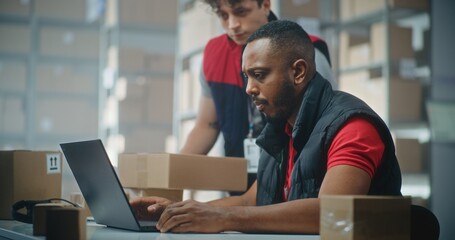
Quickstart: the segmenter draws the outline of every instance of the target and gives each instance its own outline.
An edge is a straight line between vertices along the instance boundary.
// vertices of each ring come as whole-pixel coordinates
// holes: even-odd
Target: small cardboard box
[[[370,31],[371,47],[372,48],[371,53],[372,62],[376,63],[381,62],[387,60],[386,55],[387,51],[389,51],[390,60],[396,61],[404,58],[407,59],[414,59],[415,55],[412,45],[412,28],[405,27],[401,27],[397,25],[389,25],[389,49],[385,48],[387,47],[386,40],[387,32],[386,34],[387,27],[383,22],[379,23],[373,24]]]
[[[201,155],[179,154],[173,154],[163,153],[161,154],[120,154],[118,166],[119,178],[123,187],[138,188],[154,188],[177,189],[214,190],[239,191],[245,191],[247,184],[247,162],[244,158],[224,157],[213,157]]]
[[[153,196],[165,198],[175,202],[178,202],[183,200],[183,190],[181,189],[167,189],[145,188],[124,188],[124,190],[128,197],[128,199],[132,199],[140,197],[144,197]]]
[[[349,240],[378,239],[399,240],[410,239],[410,213],[411,197],[405,197],[379,196],[340,195],[336,196],[322,196],[320,204],[320,232],[321,240],[328,239]]]
[[[51,198],[60,198],[62,186],[62,156],[60,152],[52,151],[35,151],[17,150],[15,151],[0,151],[0,190],[1,194],[0,201],[0,219],[12,219],[11,212],[11,208],[14,203],[21,200],[43,200]]]
[[[370,73],[367,71],[360,71],[352,73],[348,73],[340,75],[339,82],[340,90],[350,93],[366,102],[373,110],[385,120],[392,123],[413,122],[417,122],[421,120],[422,114],[421,108],[423,91],[421,82],[414,80],[406,80],[396,76],[391,76],[390,80],[387,84],[387,80],[381,77],[370,78]]]
[[[395,138],[394,140],[395,144],[396,154],[400,167],[402,173],[421,173],[425,171],[426,149],[427,145],[423,143],[420,143],[418,139],[406,138]]]

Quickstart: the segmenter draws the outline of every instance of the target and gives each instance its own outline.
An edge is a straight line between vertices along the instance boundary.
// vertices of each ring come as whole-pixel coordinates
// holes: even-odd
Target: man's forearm
[[[226,213],[224,223],[225,231],[256,232],[298,233],[303,233],[310,234],[319,232],[319,198],[313,198],[311,199],[305,199],[270,205],[257,207],[226,207]]]

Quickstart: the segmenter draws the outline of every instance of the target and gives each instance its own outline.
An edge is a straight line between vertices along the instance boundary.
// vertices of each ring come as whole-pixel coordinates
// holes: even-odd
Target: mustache
[[[258,105],[261,104],[267,104],[268,102],[268,101],[262,98],[258,98],[258,97],[254,95],[250,97],[252,101],[253,102]]]

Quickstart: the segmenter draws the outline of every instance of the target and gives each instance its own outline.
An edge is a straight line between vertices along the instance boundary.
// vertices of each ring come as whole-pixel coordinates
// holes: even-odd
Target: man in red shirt
[[[262,149],[260,157],[257,181],[243,195],[229,197],[206,203],[191,201],[172,203],[166,199],[150,197],[133,200],[131,203],[140,218],[149,219],[155,214],[160,217],[157,227],[161,232],[218,232],[225,231],[299,233],[319,233],[319,197],[323,195],[401,195],[401,176],[390,131],[378,115],[362,101],[347,93],[332,90],[330,84],[316,70],[314,59],[314,48],[308,35],[298,24],[288,21],[274,21],[263,26],[250,36],[243,54],[242,70],[248,80],[246,90],[259,111],[266,115],[268,123],[258,138],[257,143]]]
[[[265,124],[265,120],[252,104],[245,92],[245,82],[241,76],[241,53],[248,37],[260,27],[270,21],[275,21],[276,17],[271,10],[270,0],[205,0],[217,16],[225,32],[211,39],[205,46],[201,76],[202,95],[200,99],[195,125],[189,134],[180,152],[194,154],[207,154],[215,143],[221,132],[224,140],[224,153],[227,156],[250,158],[244,154],[244,143],[248,138],[255,148],[254,140],[261,131]],[[316,50],[316,59],[318,71],[336,87],[330,64],[330,59],[326,43],[321,39],[315,36],[311,36]],[[249,186],[256,180],[256,169],[252,167],[248,176]]]

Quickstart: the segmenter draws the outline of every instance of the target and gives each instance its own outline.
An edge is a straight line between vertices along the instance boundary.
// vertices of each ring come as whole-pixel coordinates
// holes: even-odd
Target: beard
[[[274,116],[266,116],[267,121],[273,124],[277,123],[281,123],[287,121],[290,116],[291,116],[296,103],[295,96],[295,90],[293,85],[290,79],[284,79],[283,84],[279,90],[277,97],[273,104],[278,110]]]

